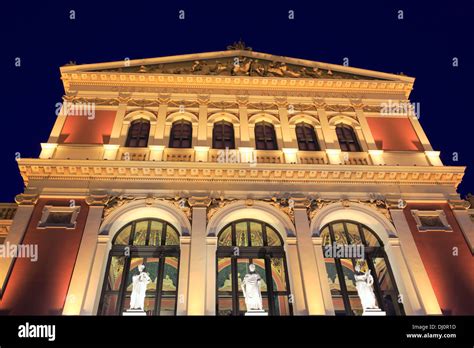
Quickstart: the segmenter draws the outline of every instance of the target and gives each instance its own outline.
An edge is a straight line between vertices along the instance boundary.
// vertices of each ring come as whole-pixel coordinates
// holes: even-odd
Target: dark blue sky
[[[474,78],[474,1],[436,2],[402,1],[306,1],[223,1],[214,3],[199,1],[137,1],[127,2],[83,1],[39,2],[11,1],[3,5],[1,20],[2,52],[1,56],[3,109],[0,141],[1,169],[0,202],[10,202],[24,188],[15,160],[15,153],[19,152],[22,157],[38,157],[41,143],[47,140],[55,119],[55,104],[61,101],[63,90],[58,67],[73,59],[79,64],[180,54],[223,50],[229,44],[241,38],[256,51],[339,64],[347,56],[351,66],[393,73],[402,72],[417,79],[410,100],[420,103],[421,122],[435,150],[439,150],[446,165],[473,165],[473,131],[471,127],[473,88],[467,83]],[[463,194],[474,191],[473,167],[469,167],[459,191]],[[288,20],[288,10],[295,10],[295,20]],[[453,56],[459,58],[459,68],[452,67]],[[185,11],[185,20],[178,20],[178,13],[181,9]],[[76,20],[69,20],[69,10],[75,10]],[[21,68],[14,65],[16,56],[21,58]],[[403,11],[404,20],[397,19],[399,9]],[[452,161],[455,151],[459,157],[459,162]]]

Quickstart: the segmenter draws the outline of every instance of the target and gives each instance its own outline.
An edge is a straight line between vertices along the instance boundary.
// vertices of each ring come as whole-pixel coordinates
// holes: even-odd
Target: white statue
[[[259,274],[255,271],[256,267],[254,264],[249,264],[249,273],[245,275],[241,286],[245,300],[247,312],[252,311],[262,311],[263,309],[262,305],[261,286],[261,278]]]
[[[372,287],[374,282],[373,276],[370,273],[370,268],[365,272],[361,272],[361,268],[360,264],[356,264],[355,269],[356,273],[354,275],[356,282],[356,288],[364,311],[367,309],[379,309],[376,303],[375,295]]]
[[[132,290],[130,306],[130,310],[140,310],[144,311],[144,303],[146,292],[147,286],[151,281],[150,275],[142,270],[146,267],[142,264],[138,266],[139,274],[132,277],[133,286]]]

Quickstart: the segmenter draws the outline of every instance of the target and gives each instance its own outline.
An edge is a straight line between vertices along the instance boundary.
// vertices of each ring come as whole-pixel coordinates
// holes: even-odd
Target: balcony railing
[[[298,163],[301,164],[326,164],[328,163],[326,153],[322,151],[298,151],[297,155]]]
[[[117,158],[121,160],[140,161],[144,161],[148,160],[150,150],[147,148],[137,148],[123,147],[119,149],[118,157]]]
[[[194,151],[193,149],[171,148],[167,148],[164,150],[164,154],[163,161],[184,162],[190,162],[194,161]]]
[[[14,217],[17,209],[17,205],[14,203],[0,203],[0,220],[12,220]]]
[[[291,151],[275,150],[254,150],[250,148],[232,149],[211,149],[207,151],[205,147],[183,149],[179,148],[167,148],[163,146],[153,146],[142,148],[122,147],[118,145],[96,146],[91,145],[64,144],[57,146],[55,153],[44,159],[72,160],[97,160],[106,159],[111,161],[115,160],[144,161],[198,162],[245,163],[288,164],[295,163],[305,165],[341,164],[346,165],[389,165],[412,166],[433,166],[425,152],[419,151],[380,151],[380,153],[356,152],[340,152],[336,149],[324,151],[299,151],[295,149]]]
[[[277,150],[273,151],[267,150],[255,150],[255,156],[254,154],[257,163],[269,163],[276,164],[285,163],[284,159],[283,154],[282,152]]]
[[[342,152],[341,155],[341,159],[342,157],[343,164],[350,165],[366,165],[371,164],[368,153],[364,152]]]

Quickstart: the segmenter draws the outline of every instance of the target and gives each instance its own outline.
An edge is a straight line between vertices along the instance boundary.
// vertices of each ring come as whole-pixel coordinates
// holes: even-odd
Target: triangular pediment
[[[220,76],[242,76],[288,78],[327,79],[362,80],[379,80],[413,82],[412,78],[401,75],[391,74],[344,66],[275,55],[239,49],[231,49],[226,51],[202,53],[134,60],[125,60],[116,62],[80,65],[66,65],[61,68],[62,72],[126,73],[137,74],[156,74]]]

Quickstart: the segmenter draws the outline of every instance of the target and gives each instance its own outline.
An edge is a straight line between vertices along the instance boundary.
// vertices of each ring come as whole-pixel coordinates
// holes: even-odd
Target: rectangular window
[[[419,232],[433,231],[452,232],[452,228],[449,224],[447,220],[446,216],[443,210],[411,210],[412,214],[417,224],[417,228]]]
[[[48,205],[43,208],[42,216],[37,228],[68,228],[72,229],[76,227],[76,220],[80,210],[79,206],[70,207],[66,206],[52,206]]]

